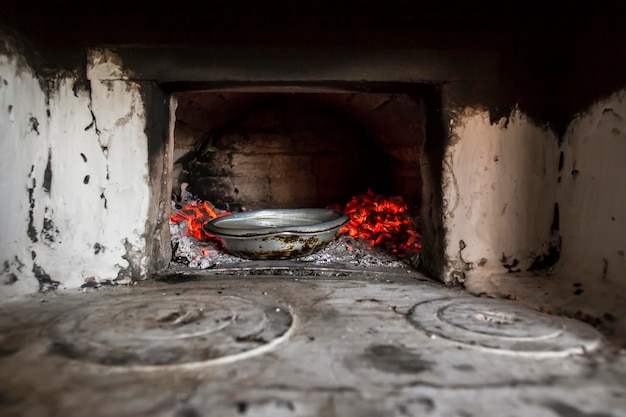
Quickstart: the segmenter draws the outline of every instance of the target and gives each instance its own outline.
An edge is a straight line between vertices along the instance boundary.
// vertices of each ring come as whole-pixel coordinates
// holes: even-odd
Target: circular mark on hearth
[[[432,337],[437,337],[469,347],[489,352],[544,357],[555,357],[592,351],[600,346],[602,337],[596,330],[585,324],[563,317],[548,315],[532,309],[500,300],[488,300],[480,298],[468,298],[462,297],[431,300],[417,304],[408,311],[407,318],[412,325]]]
[[[187,292],[169,295],[159,292],[142,294],[91,304],[59,316],[43,330],[41,336],[49,343],[51,351],[67,357],[105,365],[130,366],[155,366],[213,362],[224,363],[266,351],[285,339],[294,320],[288,309],[276,304],[265,304],[237,296],[215,295],[197,292]]]

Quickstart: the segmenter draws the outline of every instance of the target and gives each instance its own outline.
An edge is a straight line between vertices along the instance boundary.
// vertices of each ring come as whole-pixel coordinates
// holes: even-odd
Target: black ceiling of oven
[[[600,6],[590,2],[583,9],[571,1],[566,11],[539,1],[514,2],[510,0],[490,1],[417,1],[403,0],[373,1],[313,1],[309,0],[239,1],[178,1],[174,2],[98,0],[80,2],[58,1],[22,0],[18,2],[9,2],[3,6],[4,22],[28,34],[39,44],[51,46],[87,46],[100,43],[123,44],[133,43],[152,44],[188,44],[220,46],[258,46],[262,44],[277,46],[333,45],[361,47],[396,47],[403,48],[501,42],[514,33],[543,31],[559,22],[559,31],[567,31],[580,24],[582,20]]]
[[[618,0],[558,2],[501,0],[496,2],[489,1],[347,0],[201,1],[95,0],[79,2],[56,0],[23,0],[4,3],[0,16],[0,29],[10,32],[15,30],[43,56],[43,67],[76,69],[84,59],[84,48],[99,45],[143,45],[196,46],[206,48],[248,47],[259,48],[280,47],[314,49],[328,48],[441,50],[450,48],[495,50],[501,57],[501,86],[499,93],[506,103],[499,105],[506,114],[508,107],[516,104],[528,114],[562,131],[573,115],[595,100],[626,86],[626,55],[619,53],[626,42],[626,27],[622,22],[626,12],[626,2]]]

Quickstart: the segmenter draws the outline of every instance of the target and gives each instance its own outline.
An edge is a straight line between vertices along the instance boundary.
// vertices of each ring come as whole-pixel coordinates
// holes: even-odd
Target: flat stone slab
[[[404,272],[391,274],[365,273],[333,277],[258,275],[251,276],[199,275],[194,279],[151,281],[131,287],[104,287],[86,292],[39,295],[0,305],[0,416],[178,416],[457,416],[480,415],[542,416],[626,416],[626,355],[614,348],[589,325],[563,317],[544,314],[510,300],[480,299],[430,281],[418,274]]]

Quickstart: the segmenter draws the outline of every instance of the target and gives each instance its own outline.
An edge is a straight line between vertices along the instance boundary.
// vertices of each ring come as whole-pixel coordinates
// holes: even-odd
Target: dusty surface
[[[573,317],[591,324],[599,330],[614,343],[622,347],[626,347],[626,298],[622,291],[617,290],[614,284],[609,281],[597,280],[592,283],[588,276],[573,275],[562,271],[545,271],[540,273],[526,272],[497,274],[466,282],[466,288],[473,294],[491,298],[514,298],[518,301],[534,309],[539,309],[551,314]]]
[[[0,308],[0,414],[4,416],[288,416],[467,416],[474,415],[527,416],[626,416],[626,358],[588,324],[528,309],[516,301],[484,299],[439,285],[410,270],[370,271],[282,269],[259,269],[257,276],[196,271],[161,276],[158,280],[130,287],[108,287],[71,293],[38,295]]]
[[[324,248],[307,256],[291,259],[284,263],[296,268],[335,265],[349,266],[353,268],[392,268],[396,269],[418,267],[420,260],[420,254],[416,252],[402,260],[379,247],[371,247],[368,242],[361,239],[354,239],[344,234],[334,239]],[[174,258],[169,267],[184,270],[188,267],[192,269],[222,268],[226,267],[243,268],[250,266],[257,267],[261,265],[266,268],[281,265],[281,263],[255,263],[250,260],[231,255],[220,245],[210,241],[202,241],[189,236],[172,238],[172,244],[174,251]]]

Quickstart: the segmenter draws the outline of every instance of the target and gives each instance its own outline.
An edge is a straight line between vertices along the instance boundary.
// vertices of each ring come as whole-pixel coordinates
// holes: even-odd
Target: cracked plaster
[[[0,114],[1,194],[5,200],[1,207],[2,229],[0,244],[4,265],[0,294],[4,298],[36,291],[41,287],[36,278],[46,276],[52,282],[58,282],[59,289],[80,287],[87,279],[113,280],[128,269],[135,280],[146,276],[148,260],[144,257],[133,256],[133,265],[129,265],[127,248],[130,244],[134,252],[141,252],[146,245],[145,231],[149,200],[147,139],[145,133],[145,116],[139,84],[123,81],[103,81],[91,79],[90,88],[85,88],[76,74],[67,72],[46,83],[50,88],[45,92],[36,73],[24,64],[17,53],[9,51],[0,55]],[[109,59],[105,60],[108,70],[113,70]],[[35,265],[31,252],[36,253],[37,261]],[[103,250],[93,251],[96,244]]]

